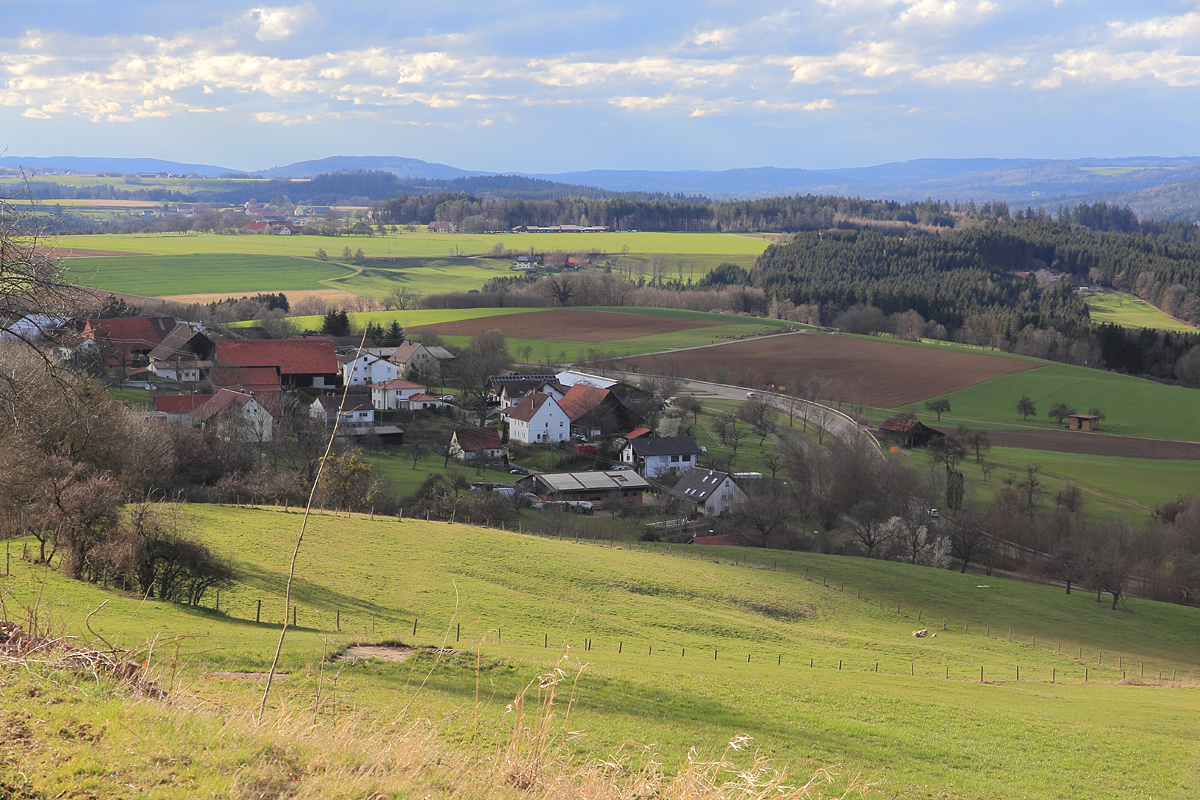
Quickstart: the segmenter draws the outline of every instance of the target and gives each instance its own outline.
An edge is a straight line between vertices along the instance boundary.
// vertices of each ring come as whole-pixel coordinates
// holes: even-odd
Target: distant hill
[[[193,172],[205,177],[214,177],[238,171],[225,167],[184,163],[148,158],[115,158],[68,156],[39,157],[1,156],[0,169],[58,169],[89,173],[116,172],[125,174],[150,172],[157,173],[167,172],[185,174]]]
[[[450,180],[461,177],[497,174],[489,172],[473,172],[442,164],[428,162],[413,158],[390,156],[331,156],[257,171],[255,174],[270,178],[310,178],[318,175],[348,170],[386,171],[404,177],[440,180]]]

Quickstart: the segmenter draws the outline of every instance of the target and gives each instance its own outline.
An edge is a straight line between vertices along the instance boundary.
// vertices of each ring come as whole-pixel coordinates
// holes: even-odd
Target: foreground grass
[[[327,695],[336,707],[391,721],[416,696],[411,713],[432,721],[450,741],[472,738],[478,709],[481,729],[497,730],[511,696],[555,660],[563,642],[587,661],[570,727],[586,733],[571,745],[579,757],[605,757],[626,741],[656,742],[667,763],[677,763],[691,746],[718,752],[735,733],[752,735],[763,752],[801,770],[838,765],[843,774],[881,780],[883,796],[1008,797],[1019,778],[1023,797],[1129,796],[1184,797],[1197,787],[1193,721],[1200,697],[1185,679],[1200,655],[1196,610],[1136,600],[1116,613],[1089,597],[1011,581],[867,560],[733,549],[609,548],[438,523],[316,516],[300,555],[295,599],[300,627],[287,636],[282,663],[287,676],[271,707],[311,703],[319,655],[356,639],[480,649],[482,657],[421,655],[402,663],[361,663],[344,669]],[[277,511],[198,506],[189,510],[207,541],[234,557],[243,577],[236,588],[221,594],[221,613],[115,596],[14,559],[6,604],[37,597],[59,625],[81,631],[84,615],[109,600],[90,622],[96,632],[128,644],[156,637],[165,653],[181,635],[177,686],[223,709],[246,709],[256,701],[252,686],[202,678],[209,670],[262,670],[269,662],[277,639],[288,556],[301,518]],[[909,631],[946,616],[950,624],[937,638],[913,639]],[[1122,685],[1118,660],[1132,682],[1145,661],[1146,685]],[[262,623],[253,622],[262,599]]]

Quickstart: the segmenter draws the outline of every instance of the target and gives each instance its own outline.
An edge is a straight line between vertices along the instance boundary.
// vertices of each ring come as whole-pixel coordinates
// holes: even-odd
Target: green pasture
[[[1097,323],[1111,323],[1130,328],[1148,328],[1191,333],[1200,332],[1200,329],[1169,316],[1157,308],[1130,294],[1117,292],[1107,292],[1089,296],[1087,301],[1091,320]]]
[[[585,235],[555,234],[466,234],[432,233],[419,229],[413,232],[367,236],[335,236],[294,235],[286,236],[179,233],[78,235],[61,237],[57,243],[60,248],[95,249],[162,255],[207,253],[274,254],[313,254],[319,247],[333,257],[349,246],[353,252],[361,248],[368,257],[437,257],[489,254],[497,244],[513,251],[546,253],[558,250],[582,253],[604,253],[614,255],[631,254],[696,255],[758,255],[772,242],[751,234],[653,232],[618,232]]]
[[[356,273],[340,279],[333,285],[354,294],[380,300],[396,289],[407,289],[423,296],[443,293],[479,290],[490,279],[514,274],[509,268],[511,262],[492,259],[474,258],[423,258],[410,257],[401,260],[400,264],[394,266],[390,263],[381,266],[367,265]]]
[[[205,254],[199,255],[106,257],[100,258],[73,259],[68,262],[67,279],[75,283],[101,289],[153,297],[190,294],[288,291],[330,288],[321,282],[354,273],[352,268],[307,257],[226,254],[220,255]]]
[[[1106,371],[1047,362],[1045,367],[1000,377],[945,395],[951,403],[952,411],[942,416],[943,424],[974,424],[978,422],[1014,427],[1049,429],[1059,426],[1046,416],[1054,403],[1063,401],[1083,414],[1093,407],[1099,408],[1107,417],[1101,428],[1103,433],[1162,439],[1200,441],[1200,391],[1167,385]],[[1028,396],[1036,404],[1037,416],[1024,421],[1015,408],[1021,396]],[[931,418],[921,403],[908,404],[903,408]]]
[[[1135,600],[1116,613],[1092,596],[1008,580],[862,559],[773,551],[575,542],[568,527],[560,539],[447,524],[317,515],[310,519],[293,586],[298,625],[286,639],[272,707],[311,708],[320,654],[353,641],[391,640],[464,649],[464,655],[419,655],[402,664],[365,662],[339,669],[330,708],[357,709],[387,723],[415,696],[410,714],[429,720],[452,742],[473,734],[501,739],[511,725],[504,708],[528,681],[554,663],[564,642],[582,663],[569,728],[582,733],[570,747],[581,758],[608,757],[627,742],[653,743],[669,769],[693,748],[715,755],[738,733],[754,737],[753,749],[803,773],[822,767],[877,783],[879,796],[968,798],[1189,797],[1198,789],[1194,723],[1200,697],[1188,679],[1200,655],[1196,609]],[[283,612],[282,594],[300,513],[194,505],[187,510],[198,532],[215,550],[232,556],[241,576],[237,586],[221,593],[221,612],[173,605],[106,592],[14,558],[12,575],[3,579],[9,604],[37,602],[60,629],[87,634],[83,618],[107,601],[88,621],[93,631],[127,647],[157,637],[154,661],[166,681],[177,664],[172,686],[234,714],[256,708],[262,684],[204,679],[211,669],[261,671],[270,664]],[[929,625],[938,637],[914,639],[911,630]]]

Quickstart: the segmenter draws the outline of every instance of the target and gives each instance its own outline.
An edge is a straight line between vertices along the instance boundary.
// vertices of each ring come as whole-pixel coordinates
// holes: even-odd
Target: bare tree
[[[965,574],[970,562],[989,554],[991,550],[991,539],[977,514],[968,512],[958,515],[948,529],[952,555],[962,561],[961,573]]]
[[[739,407],[738,416],[752,427],[756,433],[760,434],[760,446],[765,442],[765,438],[773,431],[775,414],[773,406],[763,397],[755,397],[744,401]]]
[[[893,533],[880,505],[873,501],[864,501],[855,505],[847,515],[847,519],[850,525],[852,538],[862,546],[868,558],[873,558],[878,551],[891,540]]]
[[[729,516],[728,523],[732,536],[741,544],[763,548],[768,547],[775,536],[785,529],[796,516],[786,487],[779,481],[764,478],[744,481],[741,487],[746,495],[746,500],[733,507]]]
[[[486,420],[489,379],[503,370],[511,367],[513,361],[504,336],[499,330],[488,330],[477,334],[453,362],[451,374],[454,385],[461,389],[463,393],[477,402],[479,411],[479,425],[484,425]]]

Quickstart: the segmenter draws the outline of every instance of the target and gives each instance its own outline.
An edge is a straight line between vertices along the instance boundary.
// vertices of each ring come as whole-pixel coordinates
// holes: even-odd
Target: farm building
[[[746,495],[738,485],[733,474],[695,467],[685,474],[670,492],[671,497],[678,500],[695,512],[709,516],[718,516],[726,512],[733,506],[746,501]]]
[[[1099,426],[1100,419],[1099,415],[1089,414],[1074,414],[1069,416],[1069,430],[1089,431],[1097,429]]]
[[[502,412],[510,440],[525,444],[542,443],[551,443],[568,440],[570,436],[571,420],[555,400],[548,394],[533,393],[526,396],[515,406]]]
[[[278,369],[271,367],[214,367],[208,371],[208,379],[215,388],[226,388],[262,394],[271,393],[277,395],[282,391]]]
[[[693,438],[688,436],[678,437],[652,438],[648,436],[639,436],[626,442],[620,452],[620,460],[624,463],[628,464],[645,477],[655,477],[671,472],[682,473],[692,469],[697,463],[702,451]]]
[[[82,337],[94,340],[109,366],[129,365],[135,357],[149,355],[175,327],[176,321],[172,317],[95,319],[86,322],[82,333]]]
[[[153,398],[155,411],[173,421],[180,421],[212,399],[214,395],[208,394],[195,395],[189,394],[179,395],[157,395]]]
[[[185,382],[197,382],[201,379],[202,371],[211,367],[216,346],[214,342],[200,330],[197,325],[188,323],[178,323],[149,354],[149,370],[160,378]]]
[[[492,428],[480,427],[466,427],[456,429],[452,434],[449,447],[451,457],[459,461],[473,463],[481,451],[485,462],[491,462],[502,461],[504,457],[504,449],[499,431]]]
[[[337,386],[340,374],[333,342],[328,339],[303,339],[256,341],[221,341],[217,343],[214,366],[231,367],[277,367],[281,384],[288,388],[323,388]]]
[[[539,473],[523,477],[516,482],[518,490],[529,491],[548,501],[585,501],[610,507],[642,505],[644,491],[651,487],[645,478],[630,471],[604,471],[600,472],[557,473]]]
[[[633,424],[633,418],[629,411],[609,389],[578,383],[570,388],[558,404],[566,414],[572,427],[585,436],[595,436],[627,429]]]
[[[906,419],[899,416],[892,416],[878,426],[878,434],[881,439],[908,447],[923,447],[932,439],[945,437],[943,433],[927,426],[915,419]]]

